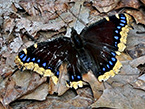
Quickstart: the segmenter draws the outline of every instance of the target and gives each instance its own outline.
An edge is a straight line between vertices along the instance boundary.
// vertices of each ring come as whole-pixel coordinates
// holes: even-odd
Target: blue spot
[[[120,14],[120,16],[125,16],[122,14]]]
[[[74,80],[74,76],[72,74],[71,79]]]
[[[116,56],[116,53],[112,52],[110,53],[114,56]]]
[[[125,17],[121,16],[123,17],[119,17],[124,20],[127,18]]]
[[[21,54],[20,56],[21,60],[25,54]]]
[[[22,57],[22,61],[25,61],[27,57],[26,55],[23,59]]]
[[[115,42],[115,47],[117,47],[118,42]]]
[[[100,75],[103,73],[99,72],[98,71],[99,75]]]
[[[44,67],[46,67],[46,62],[41,65]]]
[[[30,57],[25,61],[28,62],[30,61]]]
[[[120,32],[118,30],[114,30],[116,31],[114,32],[118,34]]]
[[[124,27],[125,25],[126,24],[120,23],[120,26]]]
[[[56,76],[59,76],[59,71],[57,71],[56,74]]]
[[[118,36],[114,36],[114,37],[117,41],[119,38]]]
[[[126,23],[126,21],[124,20],[119,20],[123,23]]]
[[[112,57],[111,59],[114,63],[116,60],[116,58]]]
[[[105,71],[107,70],[103,67],[102,70]]]
[[[40,63],[40,59],[38,59],[37,62]]]
[[[124,14],[120,14],[121,17],[125,17],[125,15]]]
[[[118,29],[121,29],[121,26],[117,26]]]
[[[82,77],[78,75],[77,78],[78,79],[80,80],[81,78]]]
[[[51,66],[50,68],[49,66],[48,69],[52,70]]]
[[[35,60],[35,58],[32,58],[31,61],[34,62]]]
[[[109,61],[109,64],[112,65],[113,65],[112,61]]]
[[[107,63],[107,68],[111,69],[110,68],[110,67]]]

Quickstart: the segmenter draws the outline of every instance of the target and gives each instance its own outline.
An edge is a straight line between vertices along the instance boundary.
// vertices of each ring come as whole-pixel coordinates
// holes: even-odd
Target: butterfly
[[[80,87],[83,87],[83,75],[87,73],[88,71],[92,71],[95,77],[100,81],[106,81],[109,77],[113,77],[114,75],[118,73],[122,65],[116,57],[118,54],[119,56],[121,52],[123,52],[126,47],[127,35],[132,26],[133,18],[129,15],[125,13],[123,14],[118,14],[104,18],[101,20],[89,26],[84,28],[80,34],[77,33],[75,29],[72,28],[71,37],[67,37],[63,36],[56,38],[49,39],[48,41],[37,43],[19,52],[19,53],[16,57],[15,62],[18,67],[19,68],[23,68],[23,70],[32,70],[45,77],[47,77],[52,78],[53,82],[57,85],[59,74],[59,68],[64,62],[67,63],[67,73],[70,79],[66,81],[66,86],[72,88],[76,89]]]

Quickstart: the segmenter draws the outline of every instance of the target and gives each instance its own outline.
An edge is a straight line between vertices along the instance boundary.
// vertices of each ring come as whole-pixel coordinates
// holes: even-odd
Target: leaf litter
[[[93,1],[87,1],[90,3],[89,8],[87,6],[82,10],[86,9],[83,13],[88,13],[91,15],[84,17],[87,18],[85,22],[89,22],[92,18],[97,16],[92,12],[98,11],[91,7],[94,7],[100,11],[109,14],[116,12],[120,9],[121,10],[125,7],[124,11],[132,15],[135,19],[137,23],[134,28],[129,34],[128,39],[127,48],[125,52],[131,56],[129,57],[126,55],[122,54],[122,58],[121,60],[123,67],[120,73],[106,82],[99,86],[92,83],[95,79],[91,82],[91,80],[87,80],[92,88],[92,91],[91,90],[88,84],[83,88],[76,91],[70,90],[64,86],[66,75],[66,71],[63,65],[61,70],[63,79],[59,81],[61,83],[57,86],[53,85],[51,81],[47,82],[47,78],[42,78],[37,74],[31,71],[23,71],[25,72],[17,71],[15,74],[11,75],[15,68],[13,60],[23,45],[23,42],[26,46],[29,41],[26,37],[28,35],[24,34],[27,33],[39,41],[41,38],[42,33],[46,33],[46,37],[49,38],[60,34],[65,33],[64,28],[67,28],[68,24],[71,26],[78,26],[74,24],[78,19],[75,20],[75,17],[69,13],[68,9],[76,9],[72,6],[76,6],[79,10],[79,4],[86,2],[85,0],[80,2],[76,0],[71,2],[67,1],[53,1],[49,2],[44,0],[38,1],[33,1],[22,0],[10,4],[14,7],[10,7],[6,13],[6,7],[2,14],[3,22],[1,27],[4,31],[1,31],[0,42],[0,61],[1,64],[0,69],[0,103],[1,101],[0,108],[14,108],[18,107],[33,108],[74,108],[78,107],[83,108],[90,108],[105,107],[125,109],[125,108],[130,109],[139,109],[137,108],[143,109],[145,105],[144,93],[145,89],[145,85],[144,72],[140,75],[141,70],[137,67],[141,65],[144,69],[145,59],[144,57],[145,53],[144,47],[145,49],[145,27],[141,25],[138,25],[138,23],[144,24],[145,15],[144,17],[144,11],[140,10],[144,2],[140,2],[137,0],[131,0],[129,1],[125,0],[117,1],[119,0],[105,1],[97,1],[97,3]],[[103,91],[98,94],[99,98],[96,100],[94,100],[92,93],[99,90],[98,88]],[[81,17],[81,11],[78,10],[76,14],[74,10],[75,16],[80,15],[80,19],[84,20],[82,15]],[[54,33],[47,37],[47,34],[51,32]],[[61,15],[65,21],[65,22],[60,19]],[[56,10],[60,16],[55,13]],[[87,74],[85,78],[89,78]],[[76,27],[77,30],[81,27]],[[36,101],[31,102],[32,99]],[[100,15],[98,12],[95,14]]]

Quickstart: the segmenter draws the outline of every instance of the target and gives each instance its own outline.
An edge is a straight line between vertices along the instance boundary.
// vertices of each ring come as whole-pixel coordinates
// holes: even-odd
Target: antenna
[[[81,22],[85,27],[87,26],[85,22],[81,19],[79,17],[81,11],[82,5],[80,5],[78,16],[78,17],[69,9],[68,9],[71,14],[77,19],[77,21]],[[77,23],[77,22],[76,21],[76,23]],[[76,25],[76,24],[75,23],[75,25]]]
[[[55,12],[65,24],[67,24],[68,27],[71,28],[68,24],[61,16],[61,15],[58,14],[56,10],[55,11]]]

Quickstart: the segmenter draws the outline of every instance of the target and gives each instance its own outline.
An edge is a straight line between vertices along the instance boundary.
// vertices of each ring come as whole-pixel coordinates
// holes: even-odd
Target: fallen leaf
[[[7,82],[7,84],[5,90],[5,94],[0,96],[3,96],[2,100],[2,104],[5,106],[12,102],[13,101],[21,97],[21,96],[26,94],[37,88],[39,85],[46,81],[46,78],[40,78],[37,74],[33,73],[32,76],[27,70],[27,72],[25,71],[23,72],[16,72]]]
[[[128,7],[132,8],[139,9],[139,8],[141,5],[139,1],[137,0],[121,0],[118,6],[117,5],[117,9],[120,8],[124,7]]]
[[[106,13],[112,10],[116,7],[119,2],[119,0],[102,0],[104,1],[99,0],[97,1],[92,1],[94,8],[95,6],[98,11],[99,9],[99,12],[106,12]]]
[[[112,88],[104,90],[104,93],[103,94],[98,101],[97,101],[91,105],[92,108],[103,107],[117,108],[122,109],[139,109],[137,108],[143,109],[145,105],[145,100],[143,98],[145,95],[144,91],[133,89],[133,87],[129,85],[124,85],[126,86],[120,87]]]
[[[141,76],[136,79],[138,80],[136,80],[132,83],[131,83],[134,88],[140,90],[144,90],[145,92],[145,74],[141,75]]]
[[[18,37],[14,39],[12,43],[10,43],[10,47],[12,50],[12,52],[17,53],[19,49],[22,45],[23,43],[21,38],[19,37]]]
[[[48,83],[45,83],[41,85],[29,94],[27,94],[18,99],[22,99],[29,100],[27,99],[33,100],[37,100],[41,101],[45,100],[48,94]]]

